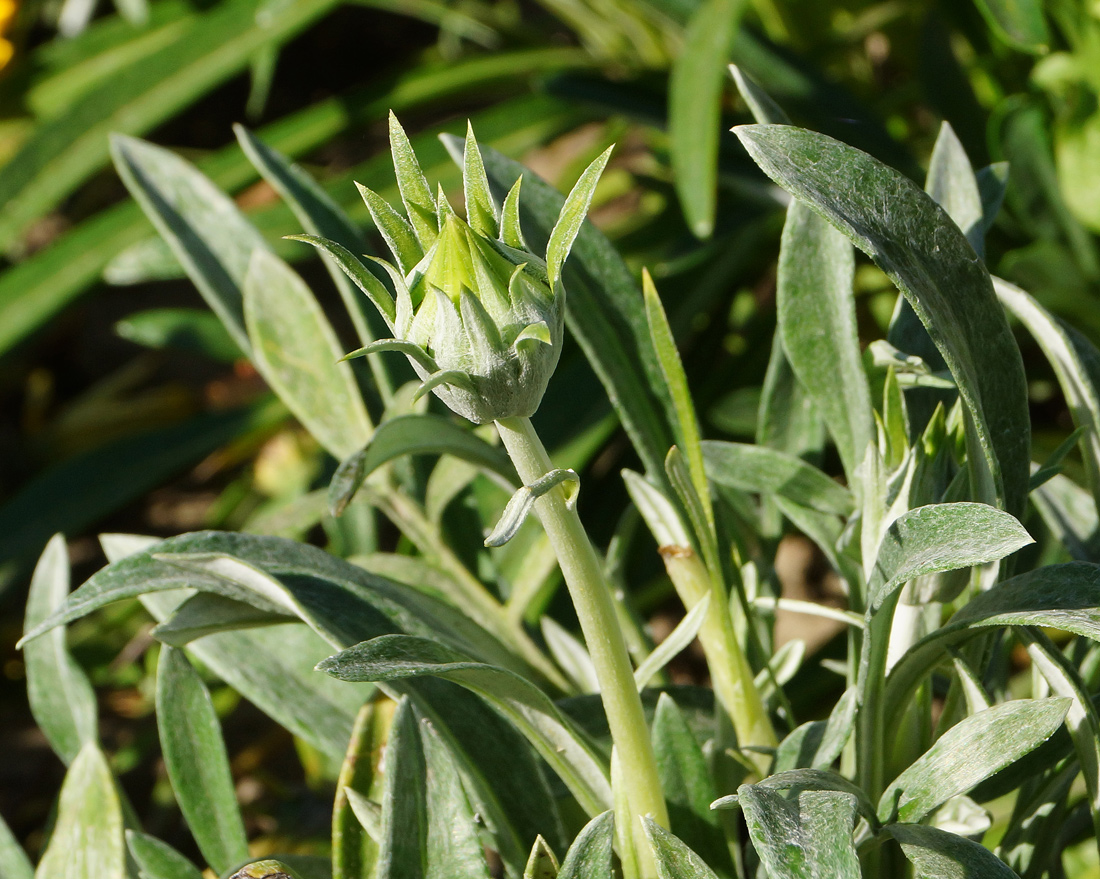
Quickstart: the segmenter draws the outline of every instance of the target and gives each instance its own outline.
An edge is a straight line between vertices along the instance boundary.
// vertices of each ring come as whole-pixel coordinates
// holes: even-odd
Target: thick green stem
[[[645,875],[652,875],[653,867],[639,817],[647,815],[668,828],[668,817],[649,734],[626,645],[618,623],[615,605],[600,562],[575,509],[568,502],[560,485],[540,497],[534,506],[556,553],[581,626],[582,632],[595,668],[614,746],[621,762],[623,784],[629,814],[617,816],[621,824],[631,828]],[[518,417],[499,420],[496,427],[523,483],[532,484],[554,468],[528,417]]]

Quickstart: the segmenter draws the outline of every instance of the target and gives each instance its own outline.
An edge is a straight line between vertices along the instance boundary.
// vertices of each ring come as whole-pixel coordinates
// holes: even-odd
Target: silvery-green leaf
[[[704,621],[710,605],[711,595],[707,594],[695,605],[666,637],[661,641],[638,667],[634,674],[635,683],[639,690],[644,689],[655,674],[665,667],[673,658],[689,646],[695,639]]]
[[[415,361],[427,371],[434,372],[438,370],[438,366],[425,349],[411,342],[394,338],[384,339],[370,343],[345,355],[340,359],[344,361],[381,352],[396,352],[404,354]]]
[[[589,814],[597,814],[611,805],[611,794],[605,769],[590,747],[573,729],[571,724],[542,691],[528,681],[507,670],[473,661],[435,641],[403,635],[390,635],[363,642],[323,661],[317,668],[342,680],[359,681],[383,681],[430,676],[440,677],[462,685],[485,698],[517,727],[560,777]]]
[[[369,799],[353,789],[346,788],[344,794],[347,799],[356,818],[364,830],[374,842],[378,843],[383,839],[382,826],[382,805]]]
[[[393,112],[389,113],[389,131],[392,157],[396,178],[403,202],[421,248],[427,252],[435,242],[439,230],[437,206],[429,186],[406,134]]]
[[[189,163],[163,148],[132,138],[116,135],[110,143],[115,166],[127,187],[165,240],[213,311],[217,314],[243,352],[248,353],[250,348],[244,317],[243,285],[253,251],[269,248],[263,238],[243,216],[232,200]]]
[[[673,834],[659,825],[646,815],[641,819],[653,853],[659,879],[717,879],[714,871],[710,869],[701,857]]]
[[[789,118],[785,112],[746,72],[736,65],[731,64],[728,69],[742,97],[746,102],[755,121],[761,124],[790,124]]]
[[[501,233],[500,238],[503,243],[518,250],[530,250],[524,238],[521,226],[519,208],[519,201],[523,177],[519,177],[508,192],[504,200],[501,215]]]
[[[276,613],[219,595],[204,593],[199,593],[184,601],[168,619],[154,628],[152,634],[157,640],[175,647],[181,647],[197,639],[219,632],[235,631],[247,628],[296,621],[296,616],[285,613]]]
[[[538,622],[547,646],[554,659],[581,693],[598,693],[600,689],[598,679],[592,659],[585,645],[550,616],[542,616]]]
[[[941,125],[931,158],[925,190],[947,213],[958,226],[979,256],[983,255],[984,247],[983,207],[976,177],[963,147],[949,123],[945,121]]]
[[[958,503],[929,505],[912,510],[894,521],[887,530],[879,549],[875,569],[883,584],[872,593],[872,606],[876,607],[906,582],[922,575],[984,564],[1001,559],[1034,541],[1020,523],[1009,515],[986,504]]]
[[[559,864],[556,857],[541,835],[536,838],[524,870],[523,879],[556,879],[559,871]]]
[[[997,305],[988,273],[955,225],[932,199],[898,173],[861,152],[822,135],[784,126],[743,126],[734,130],[766,173],[800,199],[804,199],[874,259],[904,293],[945,358],[968,409],[984,458],[984,474],[1009,513],[1022,514],[1026,499],[1030,446],[1030,431],[1026,387],[1020,355],[1003,314]]]
[[[168,776],[182,813],[203,856],[214,870],[221,872],[246,859],[249,853],[243,823],[237,802],[221,728],[207,689],[182,652],[166,645],[161,650],[157,678],[156,703],[158,728]]]
[[[1034,492],[1054,477],[1060,474],[1064,460],[1075,448],[1088,431],[1086,427],[1078,427],[1050,453],[1048,457],[1041,467],[1034,468],[1029,483],[1029,491]]]
[[[987,233],[991,229],[1005,198],[1009,176],[1009,162],[997,162],[976,171],[976,177],[983,210],[983,231]]]
[[[424,252],[412,227],[392,206],[376,193],[360,184],[356,184],[376,226],[385,241],[402,272],[407,274],[417,265],[424,256]]]
[[[678,512],[672,503],[662,492],[647,481],[642,475],[625,469],[622,473],[630,497],[656,540],[659,548],[672,546],[677,547],[691,547],[691,540]]]
[[[780,335],[791,366],[801,385],[810,393],[835,442],[850,481],[875,435],[869,391],[863,367],[856,326],[853,288],[854,266],[853,249],[843,236],[805,204],[796,200],[789,207],[783,234],[777,280],[776,303]]]
[[[781,335],[773,339],[772,347],[761,393],[755,438],[758,445],[770,447],[786,453],[813,460],[819,458],[825,442],[824,424],[811,394],[798,382],[783,347]]]
[[[188,859],[162,840],[139,831],[127,830],[125,836],[127,847],[138,867],[140,879],[203,879],[200,870]]]
[[[799,768],[826,769],[839,758],[854,728],[859,694],[857,687],[853,686],[848,688],[835,705],[827,721],[813,721],[799,726],[782,741],[777,749],[773,773],[779,773]]]
[[[918,879],[973,879],[978,876],[984,879],[1015,879],[1018,875],[983,845],[952,833],[932,827],[915,824],[893,824],[884,829],[897,840],[906,856],[914,866]]]
[[[555,291],[563,266],[587,214],[597,184],[613,148],[609,148],[590,164],[582,174],[566,198],[556,223],[550,233],[546,254],[547,271],[551,290]]]
[[[798,504],[829,513],[848,515],[853,511],[854,501],[850,492],[818,469],[795,455],[758,445],[718,441],[703,441],[701,445],[708,477],[717,483],[768,496],[780,495]]]
[[[612,848],[614,829],[614,814],[608,811],[596,816],[586,824],[568,850],[557,875],[557,879],[594,879],[611,875],[612,867]]]
[[[381,835],[376,873],[378,879],[423,879],[426,875],[425,867],[428,821],[425,791],[427,772],[418,729],[418,722],[409,699],[405,696],[398,704],[387,741],[387,755],[382,798]]]
[[[35,873],[35,879],[125,879],[126,873],[123,819],[115,783],[105,757],[94,743],[84,745],[68,769],[61,791],[56,820],[45,851]]]
[[[570,505],[575,502],[580,480],[573,470],[554,469],[531,485],[521,486],[509,500],[496,526],[483,543],[488,547],[500,547],[515,535],[531,511],[536,500],[558,486],[567,483],[571,486],[567,492],[566,503]]]
[[[1100,561],[1100,527],[1095,497],[1062,474],[1050,477],[1032,493],[1032,499],[1045,524],[1073,559],[1080,561]]]
[[[98,738],[97,722],[98,716],[95,694],[87,677],[68,652],[65,628],[61,627],[24,646],[28,698],[33,716],[55,752],[68,765],[86,744],[96,742]],[[46,546],[33,574],[26,606],[25,631],[29,632],[53,614],[68,598],[70,587],[68,551],[63,536],[55,535]]]
[[[304,426],[324,448],[338,459],[342,459],[364,445],[371,435],[373,427],[350,367],[340,361],[342,348],[332,328],[312,293],[295,271],[267,251],[256,251],[250,263],[244,284],[244,312],[255,364],[260,373]]]
[[[1015,762],[1047,740],[1061,726],[1072,703],[1066,697],[1034,700],[1013,700],[967,717],[950,729],[926,752],[886,787],[878,806],[878,818],[884,822],[899,820],[909,823],[917,822],[951,797],[961,794]]]
[[[485,169],[472,127],[468,122],[463,161],[463,182],[465,194],[467,221],[473,230],[489,238],[497,238],[499,218],[496,205],[489,190]]]
[[[7,879],[34,879],[34,868],[22,847],[12,833],[6,822],[0,816],[0,873]]]

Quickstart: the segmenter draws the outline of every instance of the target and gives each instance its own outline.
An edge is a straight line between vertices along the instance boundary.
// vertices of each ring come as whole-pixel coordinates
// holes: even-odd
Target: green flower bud
[[[610,150],[591,164],[568,197],[550,237],[545,259],[529,251],[519,226],[519,179],[500,208],[491,195],[480,151],[470,130],[467,135],[463,157],[466,221],[456,215],[440,190],[434,199],[403,129],[391,113],[390,130],[394,166],[406,216],[364,186],[359,188],[375,223],[392,252],[396,265],[378,261],[389,274],[397,300],[352,255],[335,243],[310,236],[295,236],[326,249],[377,306],[395,337],[371,344],[348,357],[390,349],[405,353],[423,381],[417,395],[432,391],[457,413],[478,424],[515,416],[531,416],[537,409],[560,356],[564,330],[565,291],[560,282],[561,267],[575,239]]]

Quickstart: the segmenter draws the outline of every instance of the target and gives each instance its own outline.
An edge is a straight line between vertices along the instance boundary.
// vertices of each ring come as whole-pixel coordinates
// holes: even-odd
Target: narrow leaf
[[[641,819],[653,853],[659,879],[717,879],[716,875],[706,864],[701,857],[673,834],[659,825],[646,815]]]
[[[166,843],[150,835],[135,830],[127,830],[125,835],[127,847],[138,868],[141,879],[203,879],[200,870],[188,859]]]
[[[785,111],[742,69],[736,65],[730,64],[728,69],[742,97],[747,104],[755,122],[762,124],[782,124],[789,125],[790,121]]]
[[[634,676],[635,683],[639,690],[644,689],[655,674],[661,670],[677,655],[689,646],[695,639],[704,621],[709,608],[711,595],[707,593],[685,616],[676,626],[646,658],[635,671]]]
[[[613,148],[609,148],[590,164],[582,174],[566,198],[549,237],[546,254],[547,271],[551,290],[555,292],[562,268],[585,219],[599,179],[609,159]]]
[[[12,833],[6,822],[0,816],[0,874],[7,879],[34,879],[34,869],[24,850]]]
[[[983,879],[1016,879],[1017,874],[985,847],[979,843],[935,827],[913,824],[893,824],[884,829],[898,841],[907,859],[914,865],[918,879],[972,879],[979,876]]]
[[[567,483],[572,487],[567,492],[566,503],[571,506],[575,501],[579,485],[579,478],[574,470],[555,469],[547,473],[533,484],[520,487],[509,500],[497,524],[490,535],[484,541],[485,547],[499,547],[508,542],[518,531],[530,513],[536,500],[563,483]]]
[[[156,703],[158,726],[166,769],[181,810],[200,850],[213,869],[220,873],[248,858],[248,848],[219,723],[207,689],[182,652],[165,645],[161,652],[157,678]]]
[[[427,251],[435,243],[439,229],[436,204],[411,144],[395,114],[391,111],[389,115],[389,129],[392,159],[398,185],[405,208],[423,250]]]
[[[359,191],[370,213],[376,227],[382,236],[403,273],[408,274],[425,254],[412,227],[390,204],[373,191],[357,183]]]
[[[474,136],[472,125],[468,124],[463,161],[463,180],[465,195],[467,222],[473,230],[488,238],[496,238],[498,234],[499,214],[495,203],[489,190],[488,182],[480,151]]]
[[[943,122],[933,150],[925,190],[947,213],[960,229],[979,256],[983,255],[984,247],[983,204],[974,172],[962,145],[949,123]]]
[[[608,811],[596,816],[586,824],[570,847],[557,875],[557,879],[597,879],[612,875],[612,847],[614,832],[614,814]]]
[[[559,862],[546,841],[540,835],[536,839],[525,867],[522,879],[556,879],[559,872]]]
[[[394,298],[374,274],[353,254],[337,242],[313,235],[300,234],[287,236],[290,240],[297,240],[314,246],[329,254],[339,267],[368,298],[385,320],[392,331],[396,317],[396,309]]]

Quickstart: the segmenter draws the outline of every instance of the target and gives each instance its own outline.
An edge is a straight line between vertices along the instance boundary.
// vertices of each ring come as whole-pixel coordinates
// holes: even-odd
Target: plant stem
[[[612,738],[620,762],[629,814],[617,816],[621,826],[630,827],[646,875],[652,874],[653,869],[640,818],[646,815],[668,828],[668,817],[652,746],[624,638],[618,623],[615,605],[600,562],[575,509],[567,503],[564,489],[559,485],[536,500],[535,508],[555,551],[580,622],[583,635],[594,665]],[[523,483],[532,484],[554,468],[528,417],[512,417],[497,422],[498,431]]]

